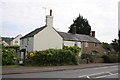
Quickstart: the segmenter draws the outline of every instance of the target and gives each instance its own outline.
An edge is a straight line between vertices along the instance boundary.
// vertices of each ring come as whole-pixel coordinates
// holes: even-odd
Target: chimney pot
[[[52,10],[50,10],[50,16],[52,16]]]
[[[92,31],[92,32],[91,36],[94,37],[95,37],[95,31]]]

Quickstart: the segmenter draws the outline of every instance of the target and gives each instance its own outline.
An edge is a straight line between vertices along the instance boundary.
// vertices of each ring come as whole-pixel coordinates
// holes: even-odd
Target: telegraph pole
[[[45,25],[46,23],[46,10],[47,8],[46,7],[42,7],[45,11],[44,15],[45,17]]]

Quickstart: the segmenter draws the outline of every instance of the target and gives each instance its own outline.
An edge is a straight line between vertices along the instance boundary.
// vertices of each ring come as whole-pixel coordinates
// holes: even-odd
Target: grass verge
[[[0,66],[0,68],[16,68],[20,66],[18,65],[3,65],[5,66]]]

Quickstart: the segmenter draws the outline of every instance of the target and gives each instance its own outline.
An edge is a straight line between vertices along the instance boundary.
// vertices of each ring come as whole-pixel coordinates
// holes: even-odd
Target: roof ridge
[[[37,28],[34,30],[30,32],[24,36],[19,39],[21,39],[29,37],[32,37],[39,32],[43,30],[46,26],[41,26],[43,27]]]

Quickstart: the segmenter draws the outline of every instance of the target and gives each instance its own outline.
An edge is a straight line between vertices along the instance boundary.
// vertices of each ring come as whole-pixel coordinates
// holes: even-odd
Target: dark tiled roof
[[[43,27],[38,28],[31,32],[27,34],[21,38],[20,39],[31,37],[32,37],[39,32],[45,28],[47,26],[43,26]]]
[[[100,41],[93,37],[86,35],[80,34],[76,34],[68,33],[56,31],[57,32],[59,33],[57,34],[61,34],[60,35],[64,40],[69,41],[82,41],[93,42],[100,43]],[[45,27],[38,28],[31,32],[21,38],[21,39],[29,37],[33,37],[33,36],[45,28],[47,26],[43,26]],[[54,29],[54,28],[53,27],[53,29]]]
[[[64,40],[69,41],[81,41],[92,42],[99,43],[101,42],[94,37],[88,36],[90,35],[77,34],[68,33],[62,32],[58,32]]]

